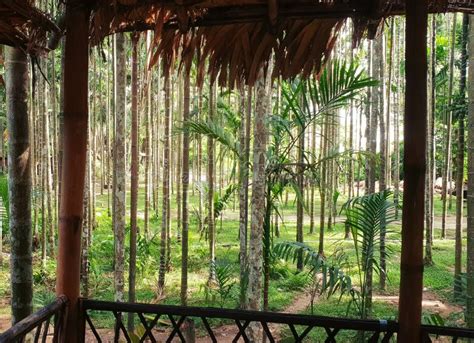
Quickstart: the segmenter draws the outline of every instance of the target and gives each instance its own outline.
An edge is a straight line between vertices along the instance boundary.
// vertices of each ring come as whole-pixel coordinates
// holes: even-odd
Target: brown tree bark
[[[12,324],[17,323],[31,314],[33,306],[32,244],[31,223],[31,191],[30,146],[28,111],[27,101],[28,97],[28,59],[23,50],[5,47],[5,74],[7,106],[7,122],[9,134],[8,167],[9,199],[10,203],[9,226],[11,237],[11,298]]]
[[[124,302],[124,295],[125,243],[126,188],[125,138],[126,112],[125,114],[126,102],[126,63],[125,38],[123,33],[116,34],[116,90],[116,103],[115,108],[116,112],[115,123],[114,151],[113,188],[113,215],[112,219],[114,230],[114,250],[115,254],[114,267],[114,279],[115,301]]]
[[[247,228],[248,216],[248,195],[249,173],[249,161],[245,159],[247,156],[246,133],[247,119],[245,114],[247,106],[246,105],[246,96],[245,89],[243,86],[240,91],[240,103],[241,121],[239,131],[240,154],[239,159],[239,233],[240,247],[239,251],[240,271],[240,285],[243,286],[248,275],[247,261],[248,239],[248,232]],[[246,301],[245,294],[241,288],[240,306],[243,310],[246,306],[245,301]],[[252,93],[249,91],[248,96]]]
[[[138,45],[140,37],[138,33],[131,34],[132,48],[132,70],[131,99],[132,103],[131,112],[131,170],[130,201],[130,220],[129,265],[129,280],[128,301],[134,304],[136,295],[136,270],[137,248],[137,218],[138,196],[139,174],[139,153],[138,104]],[[134,317],[133,313],[128,313],[128,329],[131,333],[134,328]]]
[[[188,247],[189,237],[188,198],[189,180],[190,136],[186,129],[183,134],[182,159],[182,232],[181,243],[182,247],[181,268],[181,305],[186,306],[188,298],[188,253],[189,255]],[[190,118],[190,70],[185,70],[184,74],[183,97],[183,122],[186,123]]]
[[[474,68],[470,67],[469,69],[468,82],[468,97],[469,101],[468,128],[468,182],[467,209],[467,283],[466,318],[467,326],[470,328],[474,328]],[[474,66],[474,16],[469,15],[469,65]]]
[[[450,195],[452,192],[452,174],[451,170],[452,158],[452,112],[451,108],[452,104],[452,98],[454,79],[455,48],[456,44],[456,36],[457,14],[453,13],[453,21],[450,52],[449,77],[448,102],[446,114],[446,123],[447,127],[445,148],[442,187],[442,217],[441,238],[446,238],[446,221],[448,205],[448,189],[449,189]],[[449,197],[451,200],[451,194]]]
[[[249,277],[247,292],[247,305],[249,310],[260,310],[262,305],[262,283],[263,261],[263,229],[265,214],[265,187],[266,175],[265,171],[266,165],[267,125],[266,119],[270,84],[270,77],[265,80],[263,68],[256,83],[256,110],[254,118],[254,123],[253,164],[252,188],[251,205],[251,220],[249,246],[249,255],[248,259]],[[260,329],[254,325],[249,330],[251,340],[257,341]]]
[[[465,121],[466,115],[465,111],[467,83],[467,66],[468,58],[467,49],[469,22],[469,18],[467,14],[463,14],[463,26],[461,53],[461,72],[459,88],[459,92],[460,96],[459,101],[459,105],[461,109],[458,113],[458,134],[456,166],[456,218],[455,241],[455,268],[454,272],[455,280],[459,278],[462,271],[462,229],[464,198],[464,176],[465,142]],[[458,290],[458,283],[455,283],[455,291]]]
[[[166,267],[166,253],[167,247],[168,219],[170,191],[170,120],[171,112],[170,93],[171,83],[169,70],[165,69],[165,82],[164,86],[165,94],[165,108],[163,140],[164,140],[163,147],[163,169],[162,202],[162,218],[160,240],[160,260],[158,286],[158,294],[163,295],[164,291]]]
[[[216,245],[215,236],[216,231],[215,229],[214,206],[214,179],[215,173],[214,169],[215,165],[214,156],[215,148],[213,139],[209,137],[207,143],[207,155],[208,160],[207,173],[208,190],[207,195],[207,209],[209,252],[209,266],[210,270],[209,277],[209,282],[213,282],[215,279],[215,243]],[[215,85],[211,82],[210,88],[209,103],[208,105],[209,109],[208,120],[211,121],[214,119],[216,106],[216,92]]]

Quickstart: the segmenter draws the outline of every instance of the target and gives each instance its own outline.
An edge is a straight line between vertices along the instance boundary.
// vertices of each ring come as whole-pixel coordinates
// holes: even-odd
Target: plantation
[[[0,2],[0,342],[198,342],[442,342],[474,340],[474,5],[467,1],[205,0],[21,0]]]

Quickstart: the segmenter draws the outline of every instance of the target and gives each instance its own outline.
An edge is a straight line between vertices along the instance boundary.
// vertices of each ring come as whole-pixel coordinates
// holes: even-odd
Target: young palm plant
[[[393,200],[393,193],[389,190],[385,190],[380,192],[354,198],[344,204],[342,210],[346,216],[346,224],[351,230],[355,248],[358,273],[360,285],[360,290],[353,299],[353,303],[361,318],[365,319],[370,317],[372,310],[373,274],[375,272],[379,274],[386,274],[387,271],[382,269],[379,262],[382,253],[387,260],[391,251],[389,247],[385,249],[380,249],[380,245],[382,244],[381,233],[387,232],[387,226],[396,220],[395,210],[396,206]]]
[[[313,177],[317,177],[320,163],[310,163],[309,152],[302,151],[302,161],[292,161],[292,150],[299,142],[307,127],[313,123],[322,124],[324,115],[333,117],[336,111],[350,105],[350,101],[360,95],[366,88],[376,85],[376,81],[366,76],[365,72],[355,64],[342,63],[336,60],[329,64],[319,77],[314,76],[308,79],[298,79],[282,85],[282,111],[276,110],[269,118],[270,131],[274,139],[269,146],[267,151],[266,184],[266,211],[264,223],[264,303],[268,303],[269,271],[271,262],[273,245],[271,233],[271,215],[278,212],[278,204],[285,188],[292,188],[295,192],[298,200],[305,208],[301,185],[298,181],[303,173],[309,174]],[[232,115],[232,111],[227,107],[219,106],[225,122],[229,123],[230,129],[215,121],[191,121],[184,124],[185,128],[195,135],[203,135],[212,138],[234,154],[237,159],[241,150],[237,135],[237,129],[239,121],[237,114]],[[302,266],[303,253],[299,252],[298,264]]]
[[[314,301],[317,295],[326,294],[328,298],[338,292],[341,298],[344,294],[352,295],[354,291],[351,277],[347,275],[343,272],[344,262],[344,254],[335,254],[335,258],[331,261],[306,244],[297,242],[283,242],[275,245],[273,252],[276,257],[283,259],[289,262],[296,263],[299,258],[303,258],[303,265],[309,269],[310,280],[313,280],[310,288],[311,298],[311,314],[314,310]]]

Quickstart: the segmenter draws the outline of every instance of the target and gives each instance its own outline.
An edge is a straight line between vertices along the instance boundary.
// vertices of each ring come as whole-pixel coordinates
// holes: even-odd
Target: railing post
[[[69,300],[68,318],[60,337],[60,342],[76,343],[78,339],[78,299],[80,292],[80,280],[81,232],[83,212],[83,200],[86,164],[88,117],[88,85],[89,23],[90,11],[88,7],[88,1],[68,0],[66,4],[66,32],[64,66],[64,120],[62,137],[63,145],[62,173],[61,177],[62,189],[60,202],[59,235],[59,245],[56,290],[57,294],[65,294]]]
[[[78,311],[78,330],[77,334],[78,338],[78,343],[84,343],[85,341],[86,327],[86,323],[85,312],[83,304],[83,298],[79,298],[78,301],[78,307],[77,305]]]
[[[404,160],[404,170],[405,174],[404,185],[402,231],[401,276],[399,298],[399,320],[400,328],[398,336],[398,343],[421,342],[421,323],[423,276],[423,244],[424,222],[424,207],[426,156],[427,106],[427,42],[428,0],[406,0],[406,96],[404,121],[405,125],[404,134],[405,149]]]

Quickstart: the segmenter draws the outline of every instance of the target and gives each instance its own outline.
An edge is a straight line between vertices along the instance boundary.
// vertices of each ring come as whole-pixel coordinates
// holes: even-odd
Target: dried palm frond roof
[[[107,35],[119,32],[153,30],[154,34],[152,63],[156,63],[159,57],[163,60],[166,70],[172,67],[178,58],[181,66],[189,68],[193,60],[197,60],[200,82],[205,72],[211,76],[211,80],[218,79],[221,84],[235,85],[242,83],[253,84],[257,77],[259,70],[267,64],[273,53],[275,66],[273,73],[274,77],[290,78],[300,74],[307,76],[311,73],[318,72],[328,59],[337,39],[340,30],[346,18],[352,18],[354,23],[354,41],[358,42],[367,32],[373,37],[379,29],[384,17],[404,13],[405,0],[135,0],[96,0],[92,11],[91,32],[91,40],[96,45]],[[469,1],[441,0],[431,0],[430,5],[430,12],[464,11],[474,13],[474,5]]]
[[[24,49],[29,53],[37,53],[45,50],[47,36],[48,32],[55,32],[59,30],[55,24],[42,12],[31,5],[29,1],[25,0],[0,0],[0,44],[18,47]]]

